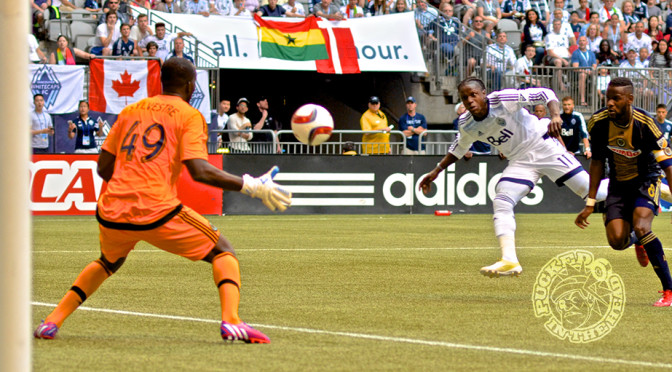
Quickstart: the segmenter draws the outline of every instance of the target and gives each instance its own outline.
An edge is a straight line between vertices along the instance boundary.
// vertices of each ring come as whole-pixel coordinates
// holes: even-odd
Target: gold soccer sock
[[[53,322],[60,328],[67,317],[72,313],[85,301],[87,297],[93,294],[97,289],[110,275],[98,260],[96,260],[87,265],[79,275],[68,292],[65,295],[54,310],[46,317],[45,322]]]
[[[214,258],[212,262],[213,268],[213,276],[219,292],[222,314],[222,320],[233,324],[237,324],[241,322],[238,313],[238,309],[240,298],[240,276],[239,263],[236,257],[229,253],[222,253]]]

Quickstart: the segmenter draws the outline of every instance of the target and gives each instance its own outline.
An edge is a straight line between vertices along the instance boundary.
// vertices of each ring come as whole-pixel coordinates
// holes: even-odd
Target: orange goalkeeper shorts
[[[101,251],[107,260],[114,263],[120,258],[126,257],[139,241],[144,241],[153,245],[162,250],[196,261],[204,258],[213,248],[219,239],[220,233],[207,219],[186,206],[182,206],[182,210],[161,226],[148,230],[138,231],[114,229],[99,225],[100,233],[99,237]]]

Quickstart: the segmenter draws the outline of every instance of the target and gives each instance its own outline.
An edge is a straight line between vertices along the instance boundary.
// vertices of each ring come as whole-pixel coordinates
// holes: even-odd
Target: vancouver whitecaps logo
[[[45,101],[45,107],[47,110],[54,105],[59,94],[62,86],[61,82],[58,79],[52,68],[48,65],[44,65],[36,71],[31,82],[31,90],[33,95],[38,94],[42,94]]]
[[[197,82],[196,86],[189,103],[193,107],[197,109],[199,109],[202,102],[205,97],[205,96],[200,86],[201,85]]]

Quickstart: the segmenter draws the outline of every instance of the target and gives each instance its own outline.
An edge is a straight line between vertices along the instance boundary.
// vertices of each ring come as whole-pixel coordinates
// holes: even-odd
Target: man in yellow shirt
[[[385,131],[380,133],[364,134],[362,138],[362,154],[389,154],[390,150],[389,139],[390,135],[389,133],[392,128],[388,124],[387,116],[380,110],[380,100],[376,95],[369,98],[368,109],[362,116],[360,120],[361,129],[364,131]]]

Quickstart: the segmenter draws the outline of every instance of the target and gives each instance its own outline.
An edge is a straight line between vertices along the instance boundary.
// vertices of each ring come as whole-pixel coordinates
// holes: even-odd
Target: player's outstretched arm
[[[448,153],[441,161],[437,163],[436,167],[424,177],[420,183],[419,188],[424,194],[428,194],[431,189],[431,183],[437,178],[439,173],[457,161],[458,159],[454,154]]]
[[[256,178],[246,174],[241,177],[236,176],[215,167],[203,159],[192,159],[183,161],[195,182],[196,181],[230,191],[238,191],[252,197],[261,199],[264,204],[271,210],[285,211],[291,204],[291,192],[287,191],[273,181],[273,179],[280,169],[276,166],[260,177]]]

